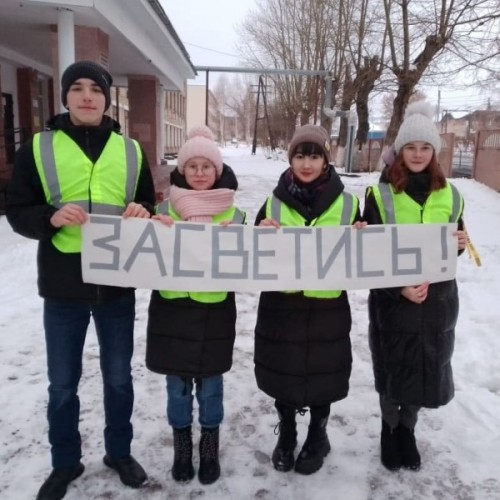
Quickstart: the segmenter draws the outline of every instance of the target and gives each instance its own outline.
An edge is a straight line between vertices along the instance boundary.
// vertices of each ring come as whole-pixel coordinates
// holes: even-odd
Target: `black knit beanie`
[[[87,78],[94,81],[101,89],[105,97],[105,111],[108,109],[111,103],[110,90],[112,83],[112,77],[106,69],[100,65],[92,61],[80,61],[74,63],[67,67],[62,76],[61,81],[61,101],[66,108],[67,102],[67,94],[71,85],[77,80],[81,78]]]

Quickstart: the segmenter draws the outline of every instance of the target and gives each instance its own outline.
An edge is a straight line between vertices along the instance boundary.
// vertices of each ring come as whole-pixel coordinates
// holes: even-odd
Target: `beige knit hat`
[[[302,143],[312,143],[318,145],[322,150],[329,164],[330,160],[330,139],[328,133],[323,127],[315,125],[305,125],[296,129],[289,146],[288,151],[288,155],[290,163],[295,152],[297,146]]]
[[[441,148],[441,139],[436,126],[433,121],[433,111],[431,105],[424,101],[418,101],[408,105],[403,123],[401,125],[394,143],[394,147],[397,154],[408,143],[416,141],[422,141],[431,144],[437,155]]]

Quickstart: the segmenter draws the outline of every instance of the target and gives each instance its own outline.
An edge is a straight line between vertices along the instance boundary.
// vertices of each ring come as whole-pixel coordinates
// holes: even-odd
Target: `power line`
[[[194,47],[204,50],[222,55],[224,55],[238,59],[241,57],[236,55],[212,49],[194,44],[188,42],[184,42],[184,45],[188,45]]]

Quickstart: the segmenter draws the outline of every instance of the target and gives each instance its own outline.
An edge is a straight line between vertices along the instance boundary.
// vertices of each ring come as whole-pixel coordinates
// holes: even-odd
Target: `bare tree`
[[[386,143],[392,144],[403,119],[405,109],[418,83],[430,68],[436,70],[438,61],[441,56],[448,56],[447,62],[460,60],[464,64],[460,67],[483,65],[495,54],[488,54],[484,52],[484,47],[477,46],[479,40],[491,47],[498,43],[498,21],[500,17],[499,0],[383,0],[386,27],[388,36],[390,55],[389,69],[397,79],[397,89],[393,104],[393,112],[387,133]],[[494,34],[496,26],[496,39]],[[498,45],[496,54],[498,58]]]
[[[383,69],[379,28],[375,23],[381,17],[372,0],[340,0],[336,2],[329,0],[260,0],[256,11],[244,22],[242,33],[245,37],[247,60],[253,64],[273,65],[279,68],[329,70],[333,78],[325,82],[317,78],[298,76],[289,77],[278,76],[273,78],[278,96],[277,102],[288,128],[286,135],[290,137],[297,123],[320,122],[327,130],[331,129],[331,114],[320,114],[324,103],[325,85],[331,85],[331,106],[348,112],[355,102],[360,122],[358,139],[361,143],[366,141],[369,125],[368,97]],[[338,142],[341,147],[345,145],[347,137],[347,119],[342,119]]]
[[[392,144],[403,118],[406,107],[422,79],[435,83],[440,78],[468,70],[482,76],[486,75],[490,84],[498,84],[500,71],[500,43],[499,38],[500,0],[382,0],[257,0],[257,7],[242,25],[242,33],[245,43],[242,47],[246,61],[257,67],[274,67],[282,69],[330,70],[333,79],[330,83],[298,75],[291,77],[273,77],[276,90],[276,104],[287,126],[286,137],[290,137],[297,123],[317,122],[319,109],[322,105],[326,85],[332,85],[332,106],[347,112],[355,103],[359,125],[356,139],[359,147],[366,141],[369,128],[369,99],[378,86],[395,93],[393,108],[386,139],[386,144]],[[341,151],[347,140],[347,118],[342,118],[338,141]],[[329,129],[331,123],[329,117],[321,116],[321,123]]]
[[[243,49],[247,62],[256,67],[273,67],[285,69],[332,70],[338,62],[332,55],[331,47],[339,37],[336,28],[336,11],[335,2],[324,0],[258,0],[256,8],[244,22],[241,28],[241,33],[245,40]],[[324,84],[316,78],[302,75],[286,76],[271,76],[276,90],[276,103],[280,108],[286,124],[286,137],[291,138],[297,122],[303,124],[308,123],[312,118],[317,119]]]
[[[386,123],[387,128],[389,124],[393,113],[393,104],[395,97],[395,93],[385,93],[382,98],[381,101],[382,116]],[[417,101],[426,99],[427,98],[426,94],[418,90],[416,90],[409,99],[409,103]]]

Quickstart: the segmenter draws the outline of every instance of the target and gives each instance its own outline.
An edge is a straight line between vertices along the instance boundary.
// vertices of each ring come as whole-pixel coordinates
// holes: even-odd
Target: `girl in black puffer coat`
[[[255,331],[255,373],[258,387],[274,399],[280,420],[280,436],[272,455],[273,466],[280,471],[288,471],[294,467],[296,472],[310,474],[320,469],[330,449],[326,428],[332,402],[345,398],[348,393],[352,361],[350,335],[351,325],[350,305],[345,291],[304,291],[261,292]],[[306,125],[295,132],[289,148],[290,167],[281,176],[273,193],[257,215],[256,225],[277,227],[284,226],[317,226],[350,225],[360,218],[358,199],[344,191],[344,187],[338,175],[329,163],[329,136],[321,126]],[[296,460],[294,454],[297,443],[296,412],[302,413],[306,406],[310,408],[311,418],[307,438]]]
[[[369,338],[376,388],[379,394],[382,416],[381,461],[388,470],[398,470],[401,466],[415,470],[420,469],[421,460],[415,440],[414,430],[420,407],[436,408],[449,402],[454,394],[451,360],[459,305],[456,280],[396,288],[370,290],[369,299]],[[367,188],[363,218],[370,224],[431,223],[458,223],[457,239],[459,253],[466,247],[466,236],[463,230],[463,199],[456,189],[446,181],[437,161],[441,140],[426,104],[420,102],[409,106],[403,123],[395,140],[395,159],[382,173],[379,185]]]
[[[183,292],[163,290],[153,292],[149,308],[147,332],[146,365],[151,370],[166,375],[167,389],[167,416],[174,433],[174,461],[171,474],[176,481],[188,481],[194,477],[192,451],[193,390],[199,405],[199,421],[201,425],[199,479],[202,484],[214,483],[220,477],[219,453],[219,427],[223,419],[223,374],[231,369],[236,319],[235,296],[233,292]],[[224,164],[211,132],[207,127],[199,127],[190,131],[186,142],[179,151],[177,167],[171,174],[170,199],[158,206],[156,218],[168,226],[178,221],[221,224],[245,222],[245,214],[234,206],[234,197],[237,186],[237,180],[232,170]]]

